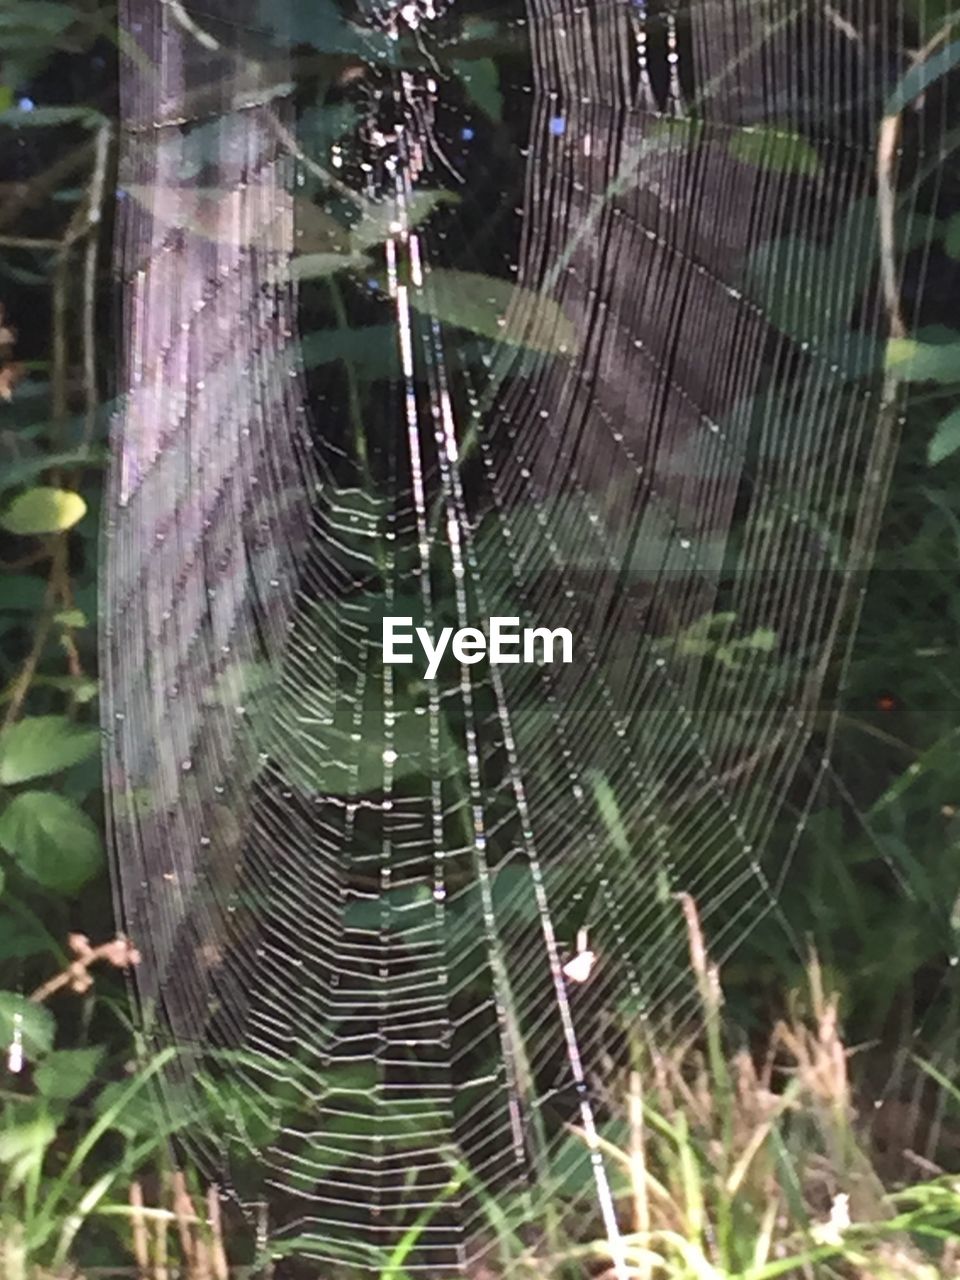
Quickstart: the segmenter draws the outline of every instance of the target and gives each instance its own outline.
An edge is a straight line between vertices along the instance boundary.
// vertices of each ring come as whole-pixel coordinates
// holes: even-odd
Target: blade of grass
[[[77,1173],[90,1153],[103,1136],[107,1133],[129,1103],[176,1055],[176,1049],[171,1047],[158,1053],[151,1063],[133,1079],[127,1089],[123,1090],[114,1102],[90,1128],[77,1145],[60,1176],[54,1183],[44,1202],[43,1216],[52,1222],[59,1207],[60,1202],[71,1180]]]
[[[406,1261],[426,1227],[444,1203],[457,1193],[463,1185],[462,1179],[456,1173],[436,1199],[420,1213],[395,1246],[388,1258],[385,1266],[380,1273],[381,1277],[390,1277],[394,1280],[402,1280],[406,1275],[404,1267]]]

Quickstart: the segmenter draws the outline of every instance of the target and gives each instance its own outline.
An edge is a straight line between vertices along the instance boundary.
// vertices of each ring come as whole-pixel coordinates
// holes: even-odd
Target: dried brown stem
[[[98,399],[96,376],[96,326],[95,322],[96,284],[100,247],[100,231],[112,133],[110,125],[106,122],[99,130],[96,138],[94,166],[87,194],[86,211],[86,239],[83,280],[83,375],[85,402],[84,445],[89,445],[93,437]]]
[[[191,1276],[196,1259],[191,1225],[194,1220],[193,1206],[187,1189],[185,1176],[181,1170],[177,1170],[173,1173],[172,1188],[173,1211],[176,1217],[183,1260],[191,1270]]]
[[[229,1268],[224,1245],[223,1230],[219,1195],[216,1187],[212,1185],[208,1190],[207,1199],[208,1220],[211,1232],[211,1256],[213,1280],[229,1280]]]
[[[147,1223],[143,1213],[144,1201],[141,1183],[135,1179],[131,1184],[129,1190],[129,1201],[132,1210],[131,1225],[133,1251],[136,1263],[143,1277],[147,1276],[149,1264],[149,1251]]]
[[[75,993],[82,994],[92,986],[93,980],[88,972],[91,966],[99,962],[104,962],[116,968],[125,968],[140,963],[140,954],[126,938],[119,937],[93,948],[84,934],[71,934],[67,942],[75,958],[65,969],[38,987],[29,997],[31,1003],[44,1003],[50,996],[67,986]]]

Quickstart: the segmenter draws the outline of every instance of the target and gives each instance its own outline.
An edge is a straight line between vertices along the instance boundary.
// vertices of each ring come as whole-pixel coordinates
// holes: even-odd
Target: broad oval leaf
[[[798,135],[776,129],[753,127],[734,135],[728,145],[729,152],[736,158],[771,172],[795,173],[807,176],[813,176],[820,172],[820,160],[817,152],[806,139]]]
[[[63,610],[55,614],[53,618],[54,622],[63,627],[72,628],[85,628],[88,624],[88,619],[81,609],[73,608],[71,609]]]
[[[0,599],[5,621],[11,624],[15,621],[11,615],[18,612],[36,612],[43,608],[46,599],[47,583],[43,578],[17,573],[6,575],[0,575]]]
[[[400,359],[396,327],[390,323],[345,329],[322,329],[308,334],[301,339],[301,359],[306,369],[341,360],[350,366],[356,376],[370,381],[399,377]]]
[[[0,15],[0,29],[22,31],[25,27],[45,32],[49,37],[55,37],[63,32],[78,20],[78,12],[74,6],[53,0],[30,0],[27,5],[22,2],[18,4],[12,3],[5,5]]]
[[[0,517],[0,525],[9,532],[25,536],[61,532],[72,528],[86,513],[87,507],[83,498],[75,492],[50,487],[38,486],[18,495],[9,505]]]
[[[18,1030],[25,1054],[32,1059],[49,1051],[53,1044],[56,1026],[54,1017],[46,1006],[29,1002],[21,993],[0,990],[0,1046],[5,1048],[13,1044]]]
[[[894,338],[887,341],[886,358],[886,367],[905,381],[948,383],[960,382],[960,341],[929,342],[907,338]]]
[[[59,1050],[49,1053],[35,1072],[34,1080],[41,1095],[54,1100],[69,1101],[75,1098],[85,1090],[93,1079],[104,1054],[103,1046],[73,1049]]]
[[[449,324],[507,343],[538,351],[567,354],[574,352],[577,346],[576,333],[571,321],[553,299],[505,280],[480,274],[437,268],[431,270],[423,288],[410,291],[410,302],[416,309]]]
[[[473,104],[477,106],[494,122],[500,122],[503,117],[503,99],[498,68],[494,58],[457,59],[452,62],[452,68],[463,83],[466,94]]]
[[[66,797],[54,792],[30,791],[16,795],[0,816],[0,844],[25,874],[48,889],[72,895],[97,874],[103,864],[103,849],[97,827],[78,805]]]
[[[51,775],[91,757],[99,751],[100,735],[98,730],[77,725],[62,715],[31,716],[0,732],[0,785],[14,785],[38,777]]]
[[[57,1136],[57,1121],[42,1101],[36,1098],[28,1098],[9,1106],[4,1126],[0,1133],[0,1163],[6,1166],[4,1192],[6,1196],[38,1175],[46,1152]]]
[[[942,419],[938,424],[934,434],[928,445],[928,461],[931,465],[935,465],[960,450],[960,409],[957,409]]]

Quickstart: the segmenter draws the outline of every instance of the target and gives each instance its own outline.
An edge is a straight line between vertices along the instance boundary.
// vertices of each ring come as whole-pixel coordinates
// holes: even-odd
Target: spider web
[[[491,1250],[493,1196],[528,1249],[550,1241],[550,1197],[580,1198],[585,1229],[606,1234],[619,1269],[618,1173],[605,1156],[606,1088],[646,1036],[681,1028],[694,995],[679,895],[695,899],[715,956],[725,955],[769,906],[817,788],[830,739],[822,711],[839,685],[893,449],[898,410],[881,362],[890,313],[877,280],[877,131],[884,101],[906,67],[897,15],[787,4],[511,2],[492,14],[454,3],[279,4],[125,2],[120,247],[124,391],[108,507],[103,636],[108,779],[119,916],[144,955],[137,979],[147,1031],[178,1054],[163,1083],[171,1106],[197,1105],[193,1153],[243,1200],[269,1200],[276,1248],[334,1262],[460,1275]],[[381,618],[401,615],[429,628],[481,626],[494,614],[573,632],[572,664],[443,664],[437,679],[382,661]],[[342,128],[319,144],[295,111],[290,49],[306,46],[347,94]],[[341,324],[309,334],[299,322],[295,276],[304,302],[330,294]],[[913,244],[912,203],[904,198],[897,234]],[[368,335],[344,321],[351,314],[376,314]],[[357,371],[374,364],[364,399]]]

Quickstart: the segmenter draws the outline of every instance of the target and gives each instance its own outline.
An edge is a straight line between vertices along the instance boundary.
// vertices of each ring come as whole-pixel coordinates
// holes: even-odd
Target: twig
[[[878,228],[882,285],[889,326],[889,336],[897,340],[906,336],[906,327],[902,318],[900,292],[896,261],[895,218],[896,214],[895,183],[896,160],[902,132],[902,116],[898,114],[884,117],[879,128],[877,153],[878,211]]]
[[[895,222],[896,204],[896,163],[902,135],[902,110],[884,117],[879,127],[876,167],[878,190],[878,222],[882,284],[891,338],[905,338],[907,330],[902,316],[900,290],[897,271]],[[951,15],[931,38],[912,58],[912,68],[923,65],[948,40],[953,29],[960,20],[957,15]]]
[[[58,539],[63,549],[62,555],[55,555],[51,570],[50,584],[53,588],[61,609],[67,611],[74,607],[74,597],[68,569],[67,555],[68,545],[65,534],[61,534]],[[84,674],[72,627],[63,622],[61,639],[66,652],[69,672],[72,677],[79,678]]]
[[[21,236],[14,236],[0,235],[0,248],[45,249],[58,250],[61,245],[61,240],[53,238],[37,238]]]
[[[50,168],[27,183],[15,183],[15,194],[0,205],[0,230],[15,222],[23,210],[40,203],[68,177],[87,163],[93,143],[89,142],[73,149],[56,161]]]
[[[155,1257],[154,1280],[170,1280],[167,1266],[168,1254],[168,1229],[169,1223],[168,1219],[161,1220],[157,1219],[155,1226]]]
[[[16,572],[32,566],[48,559],[50,555],[50,550],[42,549],[27,554],[12,561],[5,561],[0,558],[0,571],[7,572]]]
[[[71,249],[81,234],[82,221],[79,209],[68,227],[60,246],[53,275],[52,368],[51,374],[52,390],[52,415],[55,423],[60,423],[66,418],[69,407],[67,385],[69,354],[67,328],[69,270]]]
[[[103,961],[116,968],[125,968],[140,963],[140,954],[127,939],[120,937],[93,948],[84,934],[71,934],[68,939],[68,946],[76,958],[62,971],[38,987],[28,998],[31,1003],[43,1003],[62,988],[68,987],[75,993],[83,995],[94,983],[88,971],[93,964]]]
[[[372,491],[372,479],[369,466],[369,458],[363,420],[360,395],[353,363],[345,352],[341,361],[347,381],[349,411],[354,433],[357,454],[367,484],[368,490]],[[335,280],[329,279],[327,284],[338,328],[343,333],[351,331],[341,290]]]
[[[650,1215],[647,1179],[642,1087],[641,1073],[634,1069],[630,1074],[628,1102],[629,1112],[631,1182],[634,1210],[633,1232],[643,1238],[648,1238],[650,1231]],[[640,1280],[649,1280],[652,1273],[649,1261],[645,1255],[638,1270]]]
[[[50,631],[56,594],[55,567],[57,561],[66,556],[66,544],[63,535],[56,537],[52,555],[54,563],[45,593],[43,613],[37,623],[31,647],[7,692],[8,704],[3,720],[3,728],[7,728],[15,722],[27,695]]]
[[[85,399],[85,418],[82,444],[89,445],[93,436],[98,399],[96,376],[96,327],[95,322],[96,282],[100,245],[100,232],[112,131],[110,123],[106,121],[98,131],[95,143],[94,165],[87,193],[86,210],[86,242],[84,260],[83,295],[83,375]]]
[[[176,1218],[184,1262],[192,1269],[195,1261],[194,1243],[190,1224],[194,1221],[193,1205],[187,1190],[185,1176],[181,1170],[176,1170],[173,1174],[172,1192],[173,1208]]]
[[[143,1213],[144,1205],[143,1191],[139,1180],[134,1180],[131,1184],[129,1190],[129,1202],[133,1211],[131,1223],[131,1228],[134,1257],[141,1274],[145,1278],[148,1272],[149,1262],[149,1253],[147,1223]]]
[[[212,1237],[211,1254],[213,1273],[213,1280],[229,1280],[229,1269],[224,1244],[220,1203],[218,1191],[214,1185],[208,1189],[207,1197],[208,1219]]]

